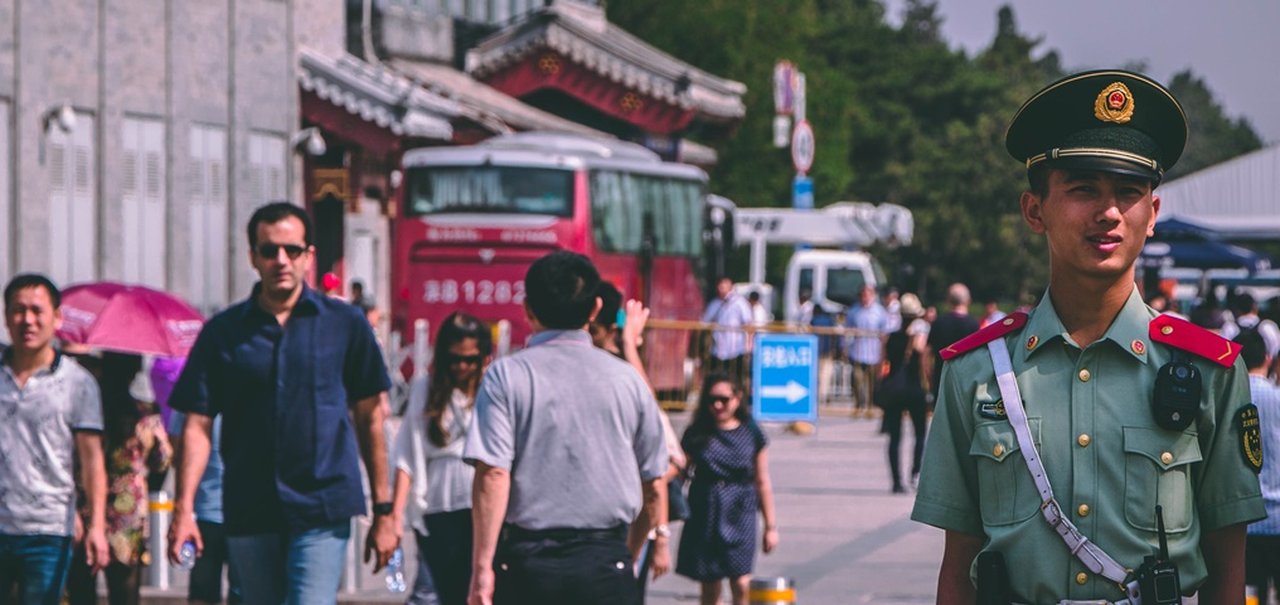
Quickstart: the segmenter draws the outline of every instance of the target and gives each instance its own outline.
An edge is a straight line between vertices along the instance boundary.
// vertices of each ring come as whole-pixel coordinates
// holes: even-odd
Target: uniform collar
[[[1148,339],[1148,325],[1154,315],[1146,305],[1135,287],[1124,305],[1102,338],[1103,341],[1111,341],[1114,345],[1144,364],[1148,362],[1150,343]],[[1034,310],[1022,334],[1022,359],[1026,360],[1047,346],[1051,341],[1058,340],[1078,346],[1070,340],[1066,330],[1054,308],[1047,289],[1039,304]]]

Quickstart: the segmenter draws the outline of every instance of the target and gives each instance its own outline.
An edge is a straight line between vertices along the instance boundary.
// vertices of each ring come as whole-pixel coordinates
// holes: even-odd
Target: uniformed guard
[[[1008,151],[1027,166],[1030,188],[1020,196],[1021,214],[1032,231],[1045,237],[1050,257],[1050,283],[1041,303],[1028,314],[1015,314],[941,351],[945,362],[912,519],[946,529],[946,545],[938,583],[938,603],[973,603],[977,596],[1003,603],[1173,603],[1198,590],[1201,603],[1243,603],[1243,555],[1246,523],[1265,517],[1257,475],[1262,462],[1258,425],[1237,345],[1174,317],[1157,315],[1143,302],[1135,286],[1134,264],[1155,223],[1161,203],[1154,190],[1182,152],[1187,134],[1186,116],[1171,92],[1147,77],[1117,69],[1070,75],[1035,94],[1016,114],[1005,138]]]

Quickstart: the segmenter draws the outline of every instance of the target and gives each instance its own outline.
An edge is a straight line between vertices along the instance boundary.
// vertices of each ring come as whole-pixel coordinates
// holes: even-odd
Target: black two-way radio
[[[1008,573],[1003,555],[999,551],[987,550],[979,553],[976,559],[976,605],[1010,605],[1012,599],[1010,590]]]
[[[1139,588],[1142,605],[1175,605],[1181,603],[1181,596],[1179,576],[1176,565],[1170,560],[1161,505],[1157,505],[1155,509],[1158,533],[1159,550],[1156,556],[1148,555],[1135,573]]]

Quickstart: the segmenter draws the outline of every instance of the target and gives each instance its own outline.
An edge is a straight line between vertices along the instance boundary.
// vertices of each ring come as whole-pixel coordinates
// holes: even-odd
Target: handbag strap
[[[1041,500],[1040,510],[1047,523],[1056,531],[1073,555],[1089,570],[1110,580],[1124,589],[1132,601],[1137,598],[1137,582],[1126,582],[1130,574],[1128,570],[1080,532],[1063,512],[1054,495],[1040,456],[1031,436],[1028,419],[1004,338],[996,338],[987,344],[993,364],[1005,410]]]

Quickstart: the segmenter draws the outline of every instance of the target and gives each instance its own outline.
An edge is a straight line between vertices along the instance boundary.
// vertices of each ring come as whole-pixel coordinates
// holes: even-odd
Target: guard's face
[[[723,422],[733,418],[741,404],[739,396],[734,391],[732,384],[725,382],[720,382],[712,387],[709,392],[710,398],[709,402],[714,418],[719,422]]]
[[[17,290],[5,307],[6,326],[14,347],[19,350],[33,352],[42,349],[50,343],[56,330],[61,326],[62,318],[60,310],[54,308],[50,294],[44,287],[34,286]]]
[[[1094,171],[1075,172],[1055,169],[1050,171],[1047,194],[1043,197],[1031,192],[1024,193],[1021,202],[1024,219],[1034,232],[1046,235],[1050,252],[1051,270],[1069,277],[1103,279],[1114,279],[1129,276],[1147,238],[1152,234],[1159,208],[1159,198],[1153,194],[1151,183],[1144,179]]]
[[[256,236],[257,241],[250,253],[250,261],[260,277],[263,290],[270,298],[286,297],[302,285],[305,276],[310,268],[315,248],[306,244],[305,226],[298,218],[290,216],[275,223],[258,223]]]

